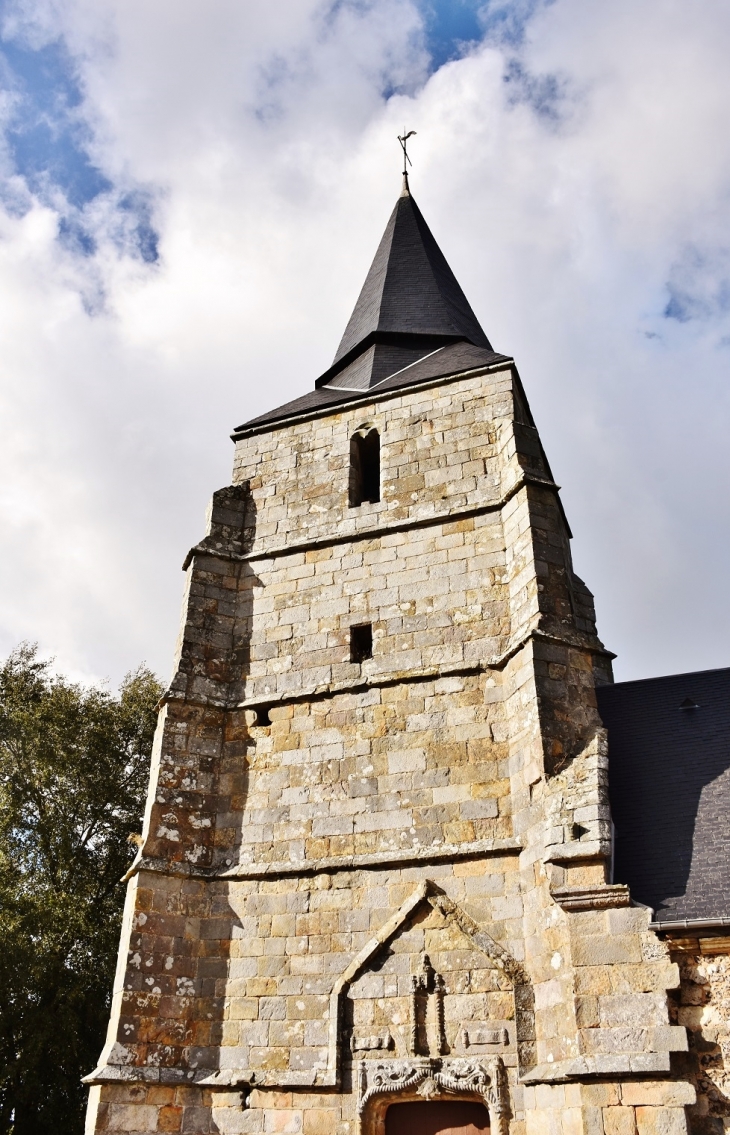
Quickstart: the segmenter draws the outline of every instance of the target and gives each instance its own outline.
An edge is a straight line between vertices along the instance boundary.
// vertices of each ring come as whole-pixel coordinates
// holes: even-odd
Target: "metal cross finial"
[[[413,130],[406,132],[404,127],[404,132],[403,136],[398,136],[398,139],[403,151],[404,163],[403,172],[403,176],[407,178],[407,165],[413,165],[407,153],[407,141],[411,136],[416,135],[417,131]]]

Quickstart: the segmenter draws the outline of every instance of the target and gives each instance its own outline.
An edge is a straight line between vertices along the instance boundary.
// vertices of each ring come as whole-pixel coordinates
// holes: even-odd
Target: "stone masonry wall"
[[[347,693],[318,701],[271,708],[271,725],[257,727],[253,710],[245,714],[250,723],[244,766],[237,751],[224,757],[219,785],[216,842],[221,863],[316,862],[322,859],[511,838],[506,732],[498,683],[473,676],[455,677],[371,688],[367,694]]]
[[[490,514],[435,524],[415,532],[389,531],[350,543],[252,560],[256,574],[249,577],[251,633],[249,643],[250,660],[242,697],[266,702],[357,682],[362,677],[404,675],[423,668],[438,672],[499,657],[506,644],[510,628],[508,600],[503,583],[505,569],[503,535],[498,514]],[[350,662],[349,627],[364,622],[373,624],[373,658],[361,664]]]
[[[390,524],[412,523],[463,509],[471,509],[500,497],[505,488],[505,466],[501,456],[500,429],[512,422],[512,375],[507,369],[484,378],[481,374],[421,390],[411,390],[289,426],[245,436],[236,441],[233,483],[248,482],[257,507],[256,550],[261,553],[320,540],[349,537]],[[381,436],[381,501],[349,509],[347,493],[351,434],[365,425],[374,425]]]
[[[572,571],[567,523],[515,371],[508,364],[238,438],[233,485],[214,494],[207,535],[188,555],[185,607],[173,678],[160,719],[141,851],[132,869],[108,1039],[92,1084],[87,1131],[288,1132],[382,1135],[388,1099],[461,1098],[484,1099],[495,1135],[680,1135],[695,1089],[672,1080],[687,1039],[684,1026],[669,1021],[666,991],[679,985],[679,972],[624,888],[611,885],[606,746],[595,704],[595,683],[610,680],[610,657],[596,637],[591,595]],[[365,424],[381,434],[382,501],[352,509],[347,504],[349,438]],[[370,622],[373,628],[373,659],[350,662],[349,627]]]
[[[668,943],[681,973],[681,985],[674,1000],[673,1019],[688,1030],[689,1050],[684,1060],[684,1072],[697,1091],[697,1102],[689,1111],[691,1135],[721,1135],[730,1128],[730,942],[728,938],[703,938]]]

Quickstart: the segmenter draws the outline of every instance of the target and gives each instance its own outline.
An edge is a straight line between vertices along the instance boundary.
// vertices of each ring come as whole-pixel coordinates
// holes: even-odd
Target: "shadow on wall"
[[[237,708],[242,698],[249,669],[254,589],[261,583],[244,557],[254,544],[257,511],[247,483],[225,487],[214,494],[210,512],[208,535],[191,551],[185,566],[192,564],[186,616],[178,668],[172,683],[165,744],[173,754],[180,738],[189,737],[187,755],[169,760],[183,787],[169,786],[184,796],[186,783],[198,792],[189,809],[191,829],[187,836],[187,858],[196,865],[191,877],[183,884],[180,901],[186,929],[180,971],[176,976],[180,1017],[177,1022],[151,1021],[162,1037],[168,1023],[178,1042],[163,1059],[189,1076],[193,1083],[226,1081],[226,1056],[232,1067],[239,1066],[235,1030],[241,1023],[229,1019],[228,995],[243,963],[232,956],[246,933],[232,899],[233,883],[218,874],[237,858],[241,837],[241,818],[248,787],[247,751],[250,739],[245,713]],[[217,1131],[207,1091],[185,1104],[185,1130]]]
[[[219,601],[209,623],[201,628],[204,651],[220,655],[220,681],[225,684],[224,701],[213,795],[215,813],[211,868],[218,873],[238,863],[243,835],[242,821],[249,788],[249,754],[252,737],[250,726],[269,720],[266,708],[255,715],[238,707],[245,696],[247,679],[250,671],[252,627],[255,588],[263,586],[247,560],[238,558],[250,552],[255,542],[257,514],[256,504],[247,483],[217,492],[213,501],[210,538],[220,542],[215,550],[233,555],[226,581],[227,595]],[[201,959],[201,995],[208,1000],[210,1028],[204,1059],[209,1073],[217,1073],[223,1085],[241,1065],[240,1030],[247,1022],[231,1019],[230,994],[249,979],[258,959],[247,957],[244,946],[247,929],[236,910],[235,883],[218,877],[208,883],[211,938],[203,947],[208,956]],[[229,619],[227,641],[220,636],[221,617]],[[219,1131],[211,1113],[210,1131]]]
[[[630,886],[633,898],[653,908],[657,922],[727,916],[727,879],[730,874],[730,830],[725,821],[730,803],[730,668],[626,683],[598,688],[599,711],[608,729],[611,810],[616,831],[614,880]]]

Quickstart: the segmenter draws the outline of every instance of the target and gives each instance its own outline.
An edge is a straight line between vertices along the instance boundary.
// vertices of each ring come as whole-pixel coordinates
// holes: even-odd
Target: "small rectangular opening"
[[[350,660],[354,663],[359,663],[372,657],[373,647],[372,624],[364,624],[350,627]]]
[[[267,727],[271,725],[270,712],[270,706],[259,706],[255,708],[255,725],[258,727]]]

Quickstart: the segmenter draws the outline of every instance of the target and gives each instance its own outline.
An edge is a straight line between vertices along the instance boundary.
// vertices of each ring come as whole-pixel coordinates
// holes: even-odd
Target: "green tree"
[[[33,646],[21,645],[0,668],[0,1132],[15,1135],[77,1135],[82,1132],[86,1090],[79,1079],[93,1068],[104,1043],[125,889],[120,880],[135,853],[129,839],[140,829],[160,684],[148,669],[141,667],[124,679],[117,697],[103,689],[87,688],[52,674]]]

